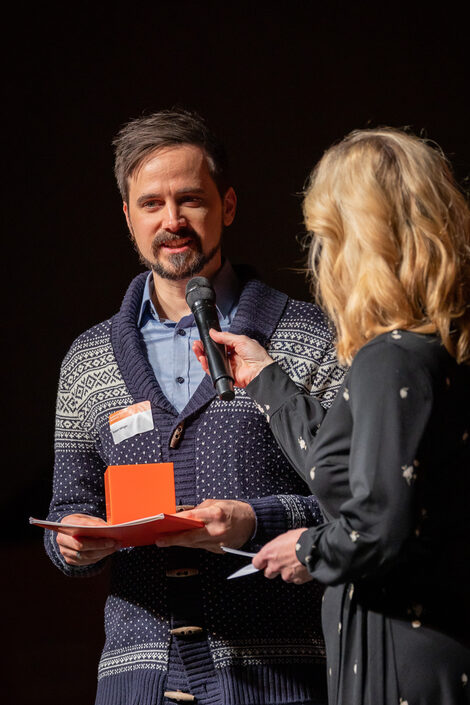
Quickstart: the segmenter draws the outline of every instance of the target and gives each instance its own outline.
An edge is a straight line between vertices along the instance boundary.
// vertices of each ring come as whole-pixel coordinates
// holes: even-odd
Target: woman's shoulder
[[[456,372],[470,372],[470,368],[463,370],[463,365],[457,365],[456,361],[449,353],[437,335],[417,333],[413,331],[397,329],[381,334],[370,341],[359,350],[353,361],[351,369],[353,375],[372,377],[391,372],[395,374],[410,374],[427,379],[432,384],[437,379],[441,379],[450,374],[452,370]]]
[[[391,373],[433,375],[445,359],[451,358],[436,335],[420,334],[406,330],[396,329],[379,335],[372,339],[359,350],[352,362],[351,371],[352,376],[367,377],[371,380]]]
[[[374,357],[384,355],[400,358],[405,356],[434,359],[441,357],[446,359],[450,356],[438,336],[434,334],[423,334],[412,331],[399,329],[395,329],[381,334],[372,339],[359,350],[356,357]]]

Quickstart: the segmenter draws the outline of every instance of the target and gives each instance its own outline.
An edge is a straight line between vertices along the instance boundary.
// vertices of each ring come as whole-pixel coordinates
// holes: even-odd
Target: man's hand
[[[265,545],[252,560],[253,565],[260,570],[264,570],[264,576],[271,579],[280,574],[284,581],[300,584],[310,581],[312,578],[305,567],[301,564],[296,555],[296,545],[300,536],[306,529],[302,528],[288,531],[280,535]]]
[[[120,545],[112,539],[83,537],[79,538],[74,538],[66,534],[57,532],[57,542],[61,553],[66,563],[73,566],[78,566],[82,567],[94,564],[111,554],[120,548]],[[91,526],[96,525],[107,524],[104,520],[100,518],[81,514],[72,514],[62,518],[61,523],[75,523],[86,524]]]
[[[166,535],[157,539],[156,545],[160,547],[181,546],[204,549],[216,553],[222,553],[221,544],[234,548],[238,548],[245,544],[253,535],[256,523],[254,511],[248,503],[242,501],[218,499],[208,499],[193,509],[177,513],[179,517],[185,517],[199,520],[204,522],[206,527],[178,533]]]
[[[247,386],[259,373],[266,366],[274,362],[264,348],[256,341],[246,336],[222,332],[211,329],[210,334],[214,341],[222,344],[226,346],[231,369],[235,386],[243,388]],[[203,345],[201,341],[195,341],[193,345],[193,350],[195,354],[206,373],[208,373],[208,365]]]

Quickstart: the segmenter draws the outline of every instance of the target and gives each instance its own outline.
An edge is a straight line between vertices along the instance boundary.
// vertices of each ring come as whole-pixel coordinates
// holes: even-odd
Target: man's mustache
[[[157,234],[154,239],[152,245],[153,252],[157,249],[168,242],[174,242],[180,240],[185,240],[189,238],[193,239],[198,245],[200,243],[200,239],[198,234],[191,228],[187,227],[180,229],[177,233],[173,233],[166,231],[162,231]]]

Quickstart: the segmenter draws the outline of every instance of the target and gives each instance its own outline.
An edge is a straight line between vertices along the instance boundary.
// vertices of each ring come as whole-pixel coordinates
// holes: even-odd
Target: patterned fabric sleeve
[[[284,454],[299,474],[308,484],[309,480],[307,473],[308,462],[306,463],[308,455],[307,449],[313,447],[315,436],[326,413],[322,405],[315,397],[305,394],[280,368],[277,364],[273,363],[264,369],[246,388],[247,392],[267,414],[271,429]]]
[[[257,529],[253,540],[258,544],[264,544],[276,536],[290,529],[316,525],[322,522],[322,514],[317,501],[313,495],[277,495],[252,500],[248,500],[256,513]],[[276,417],[279,406],[285,402],[286,397],[290,395],[298,399],[310,399],[308,406],[312,411],[311,417],[312,425],[311,432],[312,438],[317,430],[325,412],[320,402],[313,397],[305,394],[275,362],[261,372],[262,384],[257,377],[246,389],[249,395],[256,399],[259,408],[266,416],[271,425]],[[290,455],[289,450],[281,444],[281,448],[289,461],[302,474]]]
[[[256,516],[256,530],[251,543],[255,547],[261,546],[277,536],[291,529],[318,525],[324,520],[315,496],[287,495],[275,495],[254,499],[246,500],[252,507]]]
[[[285,401],[285,388],[290,395],[311,398],[311,408],[315,409],[311,433],[315,434],[326,410],[331,406],[345,374],[345,369],[338,364],[333,331],[321,309],[314,305],[289,299],[284,315],[278,323],[268,342],[267,350],[276,363],[262,373],[268,389],[281,401]],[[280,494],[247,500],[254,509],[256,517],[256,531],[253,538],[256,546],[262,545],[276,536],[290,529],[316,525],[324,520],[316,498],[310,495],[306,485],[304,494]],[[275,416],[275,409],[269,395],[265,402],[262,395],[258,398],[250,393],[250,385],[246,390],[250,396],[256,400],[258,409],[263,413],[269,423]],[[290,464],[295,466],[288,453],[284,453]],[[256,387],[256,381],[251,384]]]
[[[77,393],[77,369],[81,368],[74,359],[77,349],[72,346],[61,367],[56,410],[55,455],[53,494],[47,519],[51,521],[59,521],[67,515],[77,513],[106,518],[103,480],[105,465],[99,456],[96,449],[97,444],[95,434],[89,419],[86,419],[80,406],[80,397]],[[104,561],[88,567],[77,567],[66,564],[58,548],[55,532],[45,531],[45,548],[53,563],[66,574],[72,576],[86,576],[98,573],[102,569]]]

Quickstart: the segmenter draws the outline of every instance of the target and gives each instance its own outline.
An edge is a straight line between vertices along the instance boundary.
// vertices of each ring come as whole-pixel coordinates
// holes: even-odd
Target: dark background
[[[93,703],[96,667],[103,640],[102,613],[107,576],[86,580],[66,579],[50,564],[43,551],[41,531],[28,526],[29,515],[45,517],[51,489],[55,395],[60,362],[76,334],[116,312],[129,281],[141,269],[128,238],[113,177],[111,140],[121,125],[131,117],[176,105],[200,111],[228,146],[239,204],[237,219],[226,235],[225,251],[233,261],[253,264],[268,283],[302,299],[310,296],[303,276],[296,271],[304,262],[297,238],[302,234],[300,196],[307,175],[326,147],[354,128],[382,125],[405,126],[438,142],[449,157],[463,186],[470,169],[467,18],[457,4],[446,2],[433,11],[429,3],[315,2],[168,2],[74,3],[57,6],[16,4],[3,28],[2,92],[4,97],[4,247],[4,394],[2,511],[3,611],[8,620],[4,640],[8,661],[4,686],[13,694],[4,702],[41,705]]]

